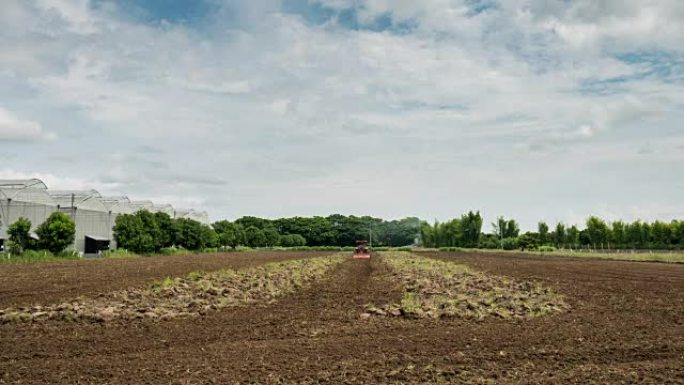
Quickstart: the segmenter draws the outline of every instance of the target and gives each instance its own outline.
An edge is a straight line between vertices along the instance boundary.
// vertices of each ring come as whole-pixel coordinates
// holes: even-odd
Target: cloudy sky
[[[612,219],[684,219],[684,2],[680,0],[127,0],[1,0],[0,5],[0,178],[40,177],[53,189],[98,188],[103,194],[124,193],[132,197],[207,210],[213,219],[253,215],[273,217],[297,215],[368,214],[390,218],[416,215],[426,219],[447,219],[470,209],[481,209],[489,222],[497,215],[514,216],[528,229],[540,219],[576,223],[593,213]]]

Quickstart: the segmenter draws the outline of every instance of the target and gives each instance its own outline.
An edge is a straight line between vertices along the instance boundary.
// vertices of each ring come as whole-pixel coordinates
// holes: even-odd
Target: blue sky
[[[273,217],[295,215],[368,214],[392,218],[412,215],[446,220],[472,208],[482,210],[489,222],[499,215],[517,217],[527,229],[539,221],[581,223],[590,213],[623,220],[684,218],[684,204],[680,197],[684,182],[684,5],[678,0],[641,1],[487,0],[252,0],[122,0],[6,0],[0,3],[0,174],[0,178],[41,177],[54,189],[94,188],[106,193],[207,210],[214,219],[254,215]]]

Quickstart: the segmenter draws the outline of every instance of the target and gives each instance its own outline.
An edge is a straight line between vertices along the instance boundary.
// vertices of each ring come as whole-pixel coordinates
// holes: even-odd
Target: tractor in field
[[[370,251],[368,245],[368,241],[364,240],[359,240],[353,254],[353,259],[370,259]]]

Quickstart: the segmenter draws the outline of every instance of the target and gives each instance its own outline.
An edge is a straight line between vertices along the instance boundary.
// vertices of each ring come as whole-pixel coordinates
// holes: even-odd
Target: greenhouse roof
[[[63,208],[75,207],[75,208],[99,211],[108,211],[108,207],[103,203],[101,194],[95,190],[75,190],[71,191],[65,190],[63,191],[48,191],[49,195]]]
[[[0,189],[19,189],[30,188],[34,189],[47,190],[46,184],[40,180],[33,178],[35,179],[13,180],[0,180]]]
[[[11,200],[19,202],[48,205],[52,206],[57,205],[47,191],[47,186],[41,181],[37,179],[30,179],[28,180],[0,180],[0,200]]]

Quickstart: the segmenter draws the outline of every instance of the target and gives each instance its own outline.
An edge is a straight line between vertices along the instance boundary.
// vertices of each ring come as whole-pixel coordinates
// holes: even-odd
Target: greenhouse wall
[[[39,180],[35,179],[29,180],[0,180],[0,239],[4,240],[8,239],[7,232],[8,227],[20,218],[28,218],[31,222],[33,231],[48,218],[51,214],[57,210],[57,205],[47,192],[47,186]]]
[[[7,231],[8,227],[22,217],[29,219],[32,224],[32,232],[53,213],[59,211],[69,215],[75,223],[76,227],[75,241],[72,247],[82,253],[93,252],[93,248],[99,248],[106,247],[113,248],[117,246],[113,237],[113,227],[119,215],[132,214],[140,210],[166,213],[173,218],[186,218],[195,220],[205,224],[209,224],[209,219],[206,212],[197,212],[191,209],[176,212],[170,204],[155,205],[152,201],[132,201],[126,196],[103,197],[96,190],[74,191],[52,191],[41,181],[37,179],[27,180],[0,180],[0,248],[7,239]]]

